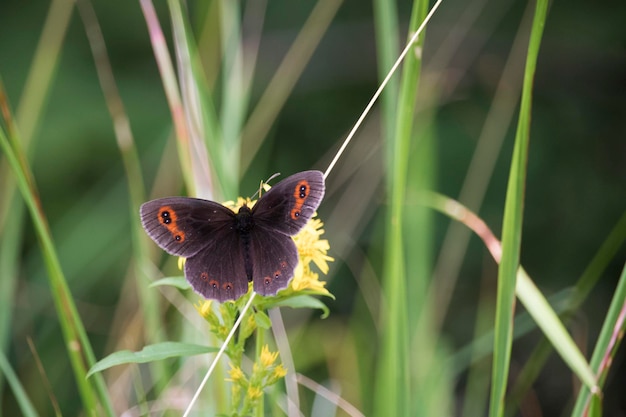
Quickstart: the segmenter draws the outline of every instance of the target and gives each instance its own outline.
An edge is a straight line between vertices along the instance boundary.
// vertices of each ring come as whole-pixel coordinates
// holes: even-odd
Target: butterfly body
[[[140,214],[143,227],[151,238],[168,253],[187,258],[185,265],[185,275],[194,290],[205,297],[222,301],[239,298],[248,291],[248,282],[252,281],[255,292],[264,295],[272,295],[288,285],[298,261],[297,249],[291,237],[297,233],[310,219],[322,200],[325,189],[323,174],[318,171],[305,171],[290,176],[277,184],[261,197],[253,207],[242,206],[237,213],[218,203],[200,199],[180,197],[170,197],[151,201],[141,205]]]

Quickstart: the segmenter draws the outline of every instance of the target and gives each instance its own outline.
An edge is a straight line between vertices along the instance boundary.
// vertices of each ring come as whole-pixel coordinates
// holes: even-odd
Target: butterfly
[[[172,197],[153,200],[143,204],[140,209],[141,222],[149,237],[168,253],[186,258],[184,273],[187,280],[195,291],[206,298],[222,301],[236,299],[247,293],[249,281],[253,282],[253,290],[260,295],[273,295],[287,286],[292,277],[299,258],[296,246],[291,236],[297,234],[313,215],[324,197],[325,187],[323,174],[319,171],[304,171],[285,178],[260,197],[253,207],[242,206],[237,213],[216,202],[196,198]]]

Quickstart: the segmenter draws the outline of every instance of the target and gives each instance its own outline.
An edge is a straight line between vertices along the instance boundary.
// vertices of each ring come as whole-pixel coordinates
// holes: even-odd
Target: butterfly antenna
[[[263,186],[264,184],[268,184],[271,180],[281,175],[280,173],[275,173],[269,177],[266,181],[261,181],[259,189],[251,198],[252,199],[253,199],[258,195],[260,196],[262,192]]]

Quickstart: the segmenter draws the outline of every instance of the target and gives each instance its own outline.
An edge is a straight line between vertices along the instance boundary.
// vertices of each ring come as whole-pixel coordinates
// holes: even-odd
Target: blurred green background
[[[626,208],[626,2],[610,2],[601,5],[578,0],[551,4],[536,75],[521,260],[529,274],[548,297],[570,287],[579,276]],[[27,127],[34,128],[31,163],[65,274],[99,359],[123,345],[122,322],[131,315],[129,304],[120,305],[122,291],[135,291],[125,283],[131,258],[129,199],[124,169],[82,22],[74,10],[42,114]],[[363,283],[359,277],[367,267],[375,277],[381,273],[383,234],[381,223],[386,204],[381,126],[376,108],[327,182],[327,196],[319,211],[336,262],[331,265],[328,287],[337,300],[324,300],[331,308],[331,317],[322,321],[318,315],[296,314],[293,326],[308,326],[294,347],[298,371],[319,381],[331,380],[342,386],[342,392],[359,391],[357,376],[334,362],[333,350],[349,322],[375,328],[373,317],[362,316],[364,300],[380,289]],[[323,171],[379,84],[372,3],[357,0],[345,0],[288,98],[248,170],[241,172],[240,195],[253,195],[259,182],[277,171],[285,175],[313,167]],[[457,199],[506,60],[526,7],[523,1],[470,2],[446,0],[427,30],[422,87],[437,78],[440,97],[431,103],[438,152],[436,190]],[[171,144],[172,122],[139,2],[95,1],[93,5],[103,32],[118,87],[132,127],[148,191],[152,185],[164,155],[176,151]],[[16,241],[20,261],[5,351],[41,415],[53,415],[49,398],[26,340],[33,341],[64,415],[77,415],[79,406],[36,237],[27,218],[20,243]],[[3,0],[0,4],[0,73],[14,111],[18,108],[50,3]],[[471,342],[480,291],[495,294],[496,266],[479,240],[472,236],[441,330],[452,352]],[[311,1],[268,1],[252,88],[251,107],[255,104],[312,9]],[[626,256],[623,247],[570,327],[577,341],[592,347]],[[541,415],[558,415],[570,405],[574,387],[570,373],[554,354],[533,388]],[[514,128],[505,126],[503,147],[479,214],[499,237]],[[626,415],[624,353],[618,355],[605,392],[605,416]],[[541,334],[536,330],[514,342],[512,373],[521,366]],[[170,188],[153,190],[152,197],[184,193],[175,157],[159,175],[171,176]],[[12,393],[4,384],[0,398],[2,415],[18,415]],[[163,318],[164,328],[173,341],[178,333],[174,308],[169,308]],[[399,1],[400,39],[404,39],[411,3]],[[441,243],[450,221],[437,214],[434,226],[437,249]],[[171,38],[166,4],[156,3],[167,37]],[[369,400],[353,393],[349,397],[367,413]],[[191,24],[205,6],[190,3]],[[346,183],[353,175],[362,178],[362,189]],[[463,397],[465,378],[461,373],[456,389]],[[478,17],[465,27],[463,20],[474,11]],[[165,270],[176,272],[171,259]],[[409,207],[420,203],[407,197]]]

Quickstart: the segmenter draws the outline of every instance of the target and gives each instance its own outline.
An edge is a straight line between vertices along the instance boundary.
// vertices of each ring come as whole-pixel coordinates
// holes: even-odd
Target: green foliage
[[[616,86],[624,69],[611,46],[620,35],[620,9],[607,13],[587,2],[553,4],[538,0],[522,14],[519,5],[445,2],[386,86],[380,99],[327,177],[327,193],[318,214],[325,222],[308,231],[319,240],[323,231],[331,249],[303,268],[301,286],[265,298],[258,296],[221,304],[199,301],[170,256],[161,253],[144,234],[138,218],[139,204],[155,196],[188,195],[223,201],[253,195],[262,179],[315,167],[323,170],[428,10],[429,2],[375,1],[371,9],[362,3],[321,0],[315,3],[230,1],[103,4],[81,1],[44,4],[31,11],[9,1],[0,16],[0,110],[0,360],[1,415],[116,415],[161,410],[180,415],[179,401],[203,387],[190,413],[200,415],[333,415],[473,415],[515,416],[535,399],[543,415],[612,415],[621,407],[626,288],[624,261],[626,225],[623,197],[623,100]],[[206,369],[220,346],[226,355]],[[317,279],[328,271],[328,286]]]
[[[146,363],[156,361],[160,361],[169,358],[196,355],[215,352],[219,349],[200,345],[176,342],[164,342],[157,344],[145,346],[141,351],[136,352],[125,350],[115,352],[102,359],[92,366],[87,375],[88,377],[94,374],[118,365],[134,363]]]

